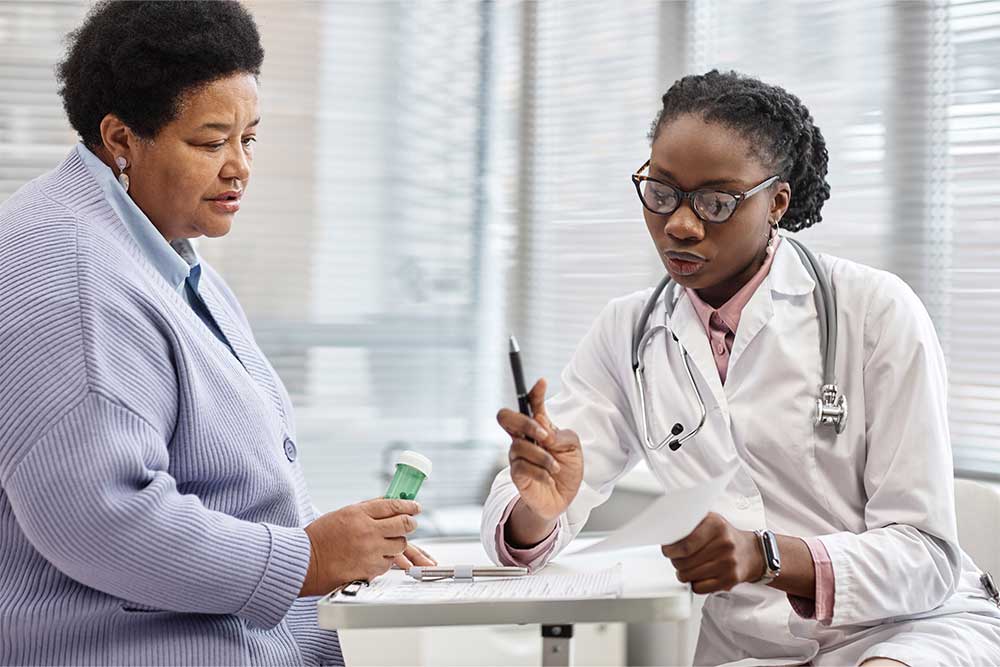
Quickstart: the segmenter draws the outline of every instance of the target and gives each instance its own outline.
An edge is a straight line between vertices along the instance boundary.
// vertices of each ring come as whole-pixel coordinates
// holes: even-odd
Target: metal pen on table
[[[499,578],[522,577],[528,575],[528,568],[517,566],[486,566],[459,565],[455,566],[415,566],[407,569],[407,575],[419,581],[438,581],[452,578],[458,581],[472,581],[476,577]]]
[[[523,371],[520,356],[520,349],[516,339],[512,334],[509,339],[509,356],[520,413],[530,417],[533,416],[523,375]]]

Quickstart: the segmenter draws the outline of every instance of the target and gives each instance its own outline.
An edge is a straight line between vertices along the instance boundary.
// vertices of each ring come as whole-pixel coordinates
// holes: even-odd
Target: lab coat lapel
[[[682,345],[687,351],[691,359],[695,377],[703,386],[707,386],[717,405],[726,406],[726,400],[717,366],[714,359],[706,332],[686,293],[679,298],[670,322],[671,328]],[[685,386],[687,380],[680,380]],[[708,410],[713,407],[709,403]]]
[[[731,391],[735,386],[738,378],[742,378],[739,368],[739,361],[752,342],[771,321],[775,314],[774,295],[794,296],[812,293],[815,284],[803,265],[791,243],[784,241],[779,244],[769,273],[743,310],[730,356],[726,385]]]
[[[752,341],[771,319],[774,313],[773,301],[767,278],[758,288],[742,311],[729,360],[727,376],[727,384],[742,355]]]

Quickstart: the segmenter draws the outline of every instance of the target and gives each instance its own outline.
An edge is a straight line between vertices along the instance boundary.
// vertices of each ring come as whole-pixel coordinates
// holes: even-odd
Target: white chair
[[[1000,486],[964,479],[955,479],[955,497],[959,542],[980,569],[991,572],[995,580],[1000,580]]]

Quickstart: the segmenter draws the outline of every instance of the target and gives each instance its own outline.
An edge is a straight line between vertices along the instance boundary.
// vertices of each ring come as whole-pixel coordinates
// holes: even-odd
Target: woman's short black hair
[[[70,123],[90,148],[101,145],[100,124],[108,113],[116,115],[140,137],[152,138],[177,115],[182,94],[224,77],[242,73],[259,76],[263,53],[256,24],[248,11],[236,1],[190,1],[184,2],[112,0],[99,3],[90,11],[81,27],[69,35],[67,56],[57,69],[60,92]]]
[[[822,220],[821,209],[830,194],[830,187],[826,180],[828,155],[824,139],[809,111],[798,98],[779,87],[733,71],[723,72],[713,70],[705,74],[685,76],[673,84],[662,98],[663,106],[652,126],[649,138],[654,142],[663,125],[683,114],[696,113],[706,121],[719,123],[735,130],[747,137],[756,157],[788,183],[791,189],[791,202],[779,226],[793,232],[810,227]]]

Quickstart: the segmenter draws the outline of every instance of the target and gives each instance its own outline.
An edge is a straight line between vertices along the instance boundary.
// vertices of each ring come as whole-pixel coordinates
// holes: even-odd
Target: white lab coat
[[[829,426],[816,430],[813,417],[822,371],[813,281],[789,243],[781,243],[768,276],[743,311],[731,354],[725,386],[721,383],[706,333],[687,296],[680,289],[671,327],[688,352],[709,413],[703,431],[677,451],[648,451],[642,443],[638,400],[630,365],[631,332],[652,289],[612,301],[603,311],[563,372],[561,393],[546,404],[555,424],[578,432],[584,452],[584,479],[576,499],[561,517],[555,555],[581,530],[592,509],[608,498],[617,480],[642,459],[666,489],[688,486],[720,473],[735,458],[742,464],[716,510],[740,529],[767,528],[791,536],[819,536],[831,556],[835,579],[834,617],[828,626],[796,615],[783,592],[750,583],[707,597],[695,664],[851,664],[873,655],[892,657],[912,665],[963,664],[959,649],[969,651],[969,664],[1000,664],[1000,615],[978,583],[979,572],[957,544],[952,465],[946,406],[946,372],[941,348],[924,306],[906,284],[893,275],[838,258],[820,256],[837,295],[839,331],[836,376],[850,406],[845,432],[837,437]],[[677,420],[692,429],[699,411],[676,346],[658,333],[644,351],[652,435],[658,442]],[[495,533],[504,510],[517,494],[507,469],[498,474],[483,512],[482,537],[486,551],[497,561]],[[902,629],[928,629],[920,618],[950,616],[956,630],[938,646],[882,643]],[[649,323],[664,322],[662,298]]]

